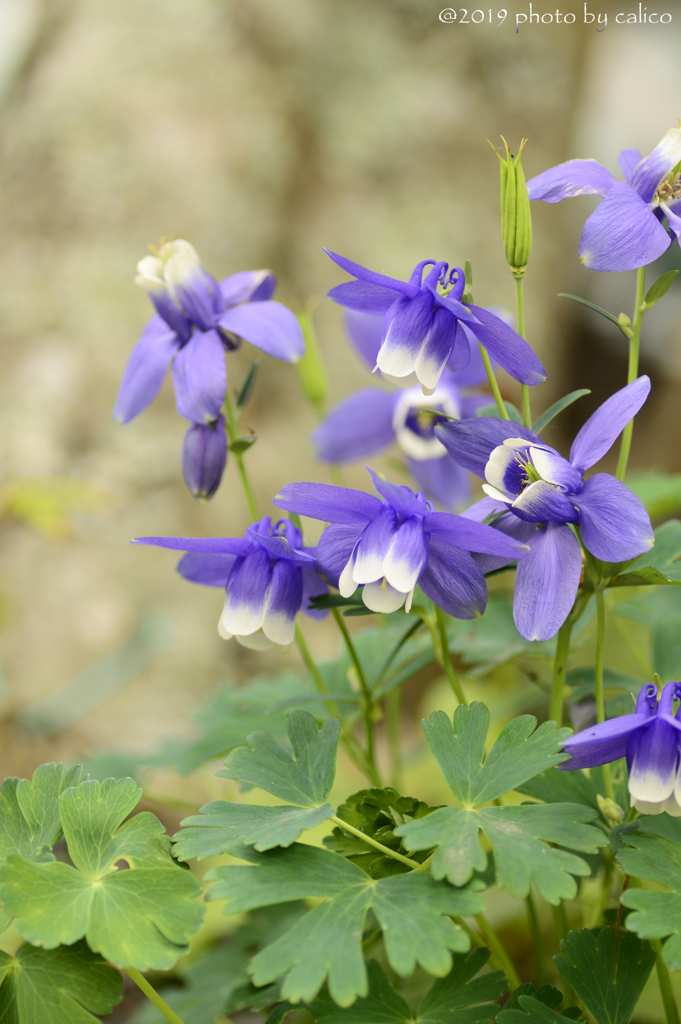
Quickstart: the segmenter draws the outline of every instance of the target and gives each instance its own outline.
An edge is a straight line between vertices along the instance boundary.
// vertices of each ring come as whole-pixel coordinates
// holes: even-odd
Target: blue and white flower
[[[301,533],[290,521],[282,519],[274,525],[268,516],[248,527],[244,538],[212,538],[204,539],[153,537],[139,538],[134,542],[187,552],[177,565],[177,570],[185,579],[205,585],[224,588],[226,592],[224,608],[218,624],[218,633],[225,639],[235,638],[242,646],[255,650],[267,650],[277,645],[288,646],[294,639],[296,614],[300,611],[313,618],[323,618],[326,613],[310,607],[310,598],[328,593],[328,588],[315,572],[315,549],[303,545]]]

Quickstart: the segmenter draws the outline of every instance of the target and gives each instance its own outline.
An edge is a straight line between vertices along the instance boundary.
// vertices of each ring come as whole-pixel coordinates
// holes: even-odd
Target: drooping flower
[[[631,805],[643,814],[658,814],[665,812],[675,817],[681,816],[681,780],[679,776],[681,737],[681,723],[678,710],[673,714],[673,701],[681,696],[681,684],[672,681],[663,687],[658,705],[656,685],[648,684],[641,689],[638,695],[635,713],[615,718],[587,729],[569,738],[563,745],[564,751],[572,755],[572,759],[557,766],[563,771],[597,766],[626,757],[629,776],[628,783]]]
[[[341,256],[327,250],[330,257],[356,280],[334,287],[328,294],[333,300],[346,307],[362,312],[383,315],[382,342],[375,364],[386,379],[402,387],[410,387],[420,383],[424,394],[433,394],[444,369],[463,370],[470,360],[470,339],[480,341],[503,368],[522,384],[537,385],[547,379],[542,365],[528,344],[510,327],[488,310],[461,302],[465,284],[464,272],[459,268],[448,269],[448,263],[425,260],[416,266],[407,283],[369,270]],[[425,267],[432,267],[423,277]]]
[[[569,462],[544,443],[534,431],[509,421],[480,418],[441,423],[434,429],[452,457],[487,482],[482,486],[488,496],[465,512],[466,517],[482,521],[491,515],[500,515],[493,527],[527,541],[531,551],[518,565],[514,598],[514,619],[520,635],[529,640],[545,640],[555,635],[572,608],[581,576],[582,564],[579,542],[569,524],[578,525],[584,546],[597,558],[607,562],[625,561],[647,552],[655,540],[647,511],[631,490],[609,474],[599,473],[585,480],[584,473],[608,451],[627,422],[638,412],[650,392],[650,379],[644,375],[609,398],[584,424],[572,445]],[[485,561],[482,566],[486,572],[504,563]]]
[[[663,254],[671,243],[672,238],[661,222],[665,215],[670,230],[681,240],[681,129],[670,129],[650,155],[644,159],[637,149],[624,150],[619,157],[619,165],[626,179],[620,182],[605,168],[594,159],[573,159],[550,169],[527,182],[530,199],[554,203],[570,197],[595,194],[603,197],[603,201],[585,222],[579,249],[580,258],[587,268],[599,271],[625,271],[647,265]]]
[[[315,549],[303,546],[301,533],[290,521],[283,519],[274,524],[268,516],[248,527],[244,538],[212,538],[204,539],[157,537],[138,538],[135,543],[152,545],[187,552],[177,565],[177,570],[185,579],[205,585],[226,588],[225,604],[218,625],[218,632],[225,640],[235,637],[242,646],[255,650],[265,650],[277,645],[288,646],[294,639],[295,621],[298,611],[316,619],[323,618],[326,613],[309,607],[310,597],[328,593],[328,587],[315,573]]]
[[[363,603],[374,612],[393,612],[404,606],[409,612],[416,584],[447,613],[459,618],[471,618],[484,612],[487,597],[484,576],[470,554],[472,550],[515,560],[526,552],[526,546],[488,527],[449,513],[435,511],[422,493],[416,493],[406,486],[394,485],[369,469],[376,489],[383,500],[364,492],[319,483],[296,483],[285,486],[273,501],[279,507],[330,523],[317,545],[316,569],[320,576],[338,588],[342,596],[349,597],[363,585]]]
[[[200,424],[192,424],[185,435],[182,456],[182,470],[187,487],[196,498],[208,499],[213,495],[220,484],[226,463],[227,450],[224,418],[221,414],[214,423]]]

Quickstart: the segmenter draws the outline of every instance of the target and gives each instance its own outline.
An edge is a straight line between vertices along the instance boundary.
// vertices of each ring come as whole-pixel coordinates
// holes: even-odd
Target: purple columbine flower
[[[514,330],[488,310],[461,302],[465,284],[464,272],[459,268],[448,269],[448,263],[425,260],[416,266],[408,282],[403,282],[369,270],[326,249],[329,257],[357,280],[334,287],[328,294],[333,300],[346,307],[362,312],[383,315],[382,343],[375,364],[386,379],[401,387],[410,387],[420,383],[425,395],[433,393],[444,369],[463,370],[470,360],[470,339],[481,342],[504,369],[517,380],[527,385],[538,385],[546,379],[544,368],[528,344]],[[432,267],[423,277],[425,267]]]
[[[184,478],[188,488],[195,497],[206,500],[211,497],[216,491],[221,481],[227,459],[227,443],[224,418],[221,414],[213,424],[192,424],[185,436],[182,454],[182,469]]]
[[[675,817],[681,816],[681,780],[679,776],[681,737],[681,724],[678,710],[673,714],[673,701],[681,696],[681,684],[672,681],[663,687],[658,706],[656,685],[648,684],[641,689],[638,695],[635,713],[615,718],[592,727],[567,739],[563,746],[564,751],[572,755],[572,759],[557,766],[564,771],[597,766],[626,757],[629,776],[628,785],[632,806],[644,814],[658,814],[665,812]]]
[[[666,216],[669,229],[681,240],[681,129],[670,129],[650,155],[644,159],[637,149],[624,150],[619,157],[619,164],[626,181],[619,181],[605,168],[594,159],[574,159],[552,168],[527,182],[530,199],[554,203],[569,197],[594,194],[603,197],[603,201],[585,223],[579,247],[580,258],[587,268],[599,271],[625,271],[647,265],[663,254],[671,243],[671,237],[660,221]]]
[[[205,539],[150,537],[136,539],[135,543],[153,545],[187,552],[177,565],[177,570],[185,579],[205,585],[226,588],[225,603],[217,630],[224,639],[235,637],[240,644],[253,650],[267,650],[277,645],[288,646],[294,639],[295,621],[298,611],[318,620],[327,613],[309,607],[310,598],[328,593],[328,587],[315,573],[315,549],[303,546],[301,533],[290,521],[282,519],[273,525],[268,516],[248,527],[244,538],[211,538]]]
[[[142,412],[158,394],[171,359],[177,407],[182,416],[196,424],[213,423],[218,419],[226,395],[227,379],[224,353],[237,348],[242,338],[276,358],[294,363],[305,353],[302,333],[295,315],[281,304],[270,300],[276,286],[275,277],[269,271],[249,271],[236,274],[219,283],[202,268],[195,250],[187,241],[177,240],[160,246],[157,256],[149,256],[139,262],[136,283],[146,289],[158,313],[146,326],[125,368],[114,410],[114,418],[125,424]]]
[[[481,418],[442,423],[435,430],[452,457],[486,481],[482,488],[489,496],[466,511],[465,516],[479,521],[496,514],[493,526],[530,544],[530,553],[518,565],[514,598],[514,617],[519,633],[527,640],[546,640],[554,636],[569,614],[578,590],[582,567],[580,545],[569,523],[579,526],[582,542],[593,555],[607,563],[629,560],[649,550],[655,541],[650,519],[641,501],[623,484],[609,474],[599,473],[585,480],[584,473],[608,451],[627,422],[638,412],[650,392],[650,379],[644,375],[609,398],[584,424],[571,447],[569,462],[531,430],[512,422],[488,418]],[[485,572],[504,565],[503,561],[481,560]]]
[[[349,597],[363,585],[363,603],[374,612],[393,612],[404,606],[409,612],[416,584],[447,613],[459,618],[472,618],[484,611],[487,596],[484,576],[471,556],[470,551],[487,553],[513,560],[526,552],[527,546],[488,527],[452,514],[434,511],[433,506],[424,496],[405,486],[394,485],[369,469],[376,489],[383,500],[361,491],[317,483],[296,483],[285,486],[272,502],[279,507],[330,523],[318,543],[316,569],[319,575],[338,588],[342,596]]]

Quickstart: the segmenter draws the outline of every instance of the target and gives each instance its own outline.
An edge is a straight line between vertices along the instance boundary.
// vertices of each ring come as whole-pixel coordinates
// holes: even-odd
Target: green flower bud
[[[305,397],[320,416],[324,410],[328,388],[328,382],[321,356],[312,317],[313,307],[311,303],[307,303],[298,316],[305,342],[305,352],[303,356],[296,364],[296,368],[301,386]]]
[[[505,158],[495,149],[500,162],[501,198],[501,216],[502,236],[505,254],[514,277],[523,277],[530,256],[532,241],[530,202],[521,161],[522,153],[527,140],[522,139],[517,157],[513,158],[506,141],[502,136],[505,149]]]

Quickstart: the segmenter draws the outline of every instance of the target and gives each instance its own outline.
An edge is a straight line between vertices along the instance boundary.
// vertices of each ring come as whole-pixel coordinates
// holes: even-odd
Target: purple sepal
[[[384,315],[402,293],[402,292],[365,281],[355,281],[343,283],[330,289],[327,296],[337,303],[352,311],[375,315]]]
[[[419,488],[427,496],[435,501],[446,509],[455,510],[470,498],[471,488],[469,473],[448,456],[444,457],[424,460],[418,460],[407,457],[406,462]]]
[[[230,276],[219,283],[219,287],[225,310],[244,302],[269,300],[276,289],[276,277],[269,271],[262,270],[258,271],[243,271]]]
[[[197,552],[245,556],[251,548],[251,541],[241,538],[187,538],[165,537],[143,537],[134,539],[131,543],[156,546],[168,549],[189,552]]]
[[[608,398],[586,422],[579,431],[571,447],[570,461],[574,467],[582,471],[591,467],[608,451],[626,425],[638,412],[647,398],[651,387],[649,378],[645,374]]]
[[[216,422],[209,424],[193,424],[185,436],[182,455],[182,469],[185,482],[191,493],[198,498],[208,499],[215,493],[221,481],[227,459],[227,451],[224,418],[221,414]]]
[[[537,528],[537,523],[526,522],[507,510],[507,506],[493,499],[486,497],[468,508],[461,514],[465,518],[469,518],[481,523],[490,514],[503,513],[490,524],[491,529],[504,533],[509,537],[528,546]],[[515,557],[499,557],[491,555],[476,554],[472,555],[484,574],[495,571],[506,566],[511,562],[515,561]]]
[[[487,372],[482,357],[479,344],[465,333],[462,326],[462,332],[469,349],[470,357],[463,369],[454,370],[452,366],[448,367],[453,370],[453,381],[460,387],[477,387],[487,381]],[[484,402],[489,403],[489,396],[484,396]],[[454,352],[459,348],[458,340]]]
[[[179,574],[189,581],[204,585],[225,588],[233,569],[238,556],[231,554],[217,554],[198,552],[192,552],[184,555],[178,563],[176,569]]]
[[[310,437],[317,450],[317,457],[325,462],[341,463],[365,457],[391,445],[396,440],[392,422],[396,396],[374,388],[366,388],[350,396],[334,407],[323,422]]]
[[[572,755],[571,760],[556,766],[562,770],[572,770],[598,766],[624,757],[629,739],[655,719],[636,714],[631,714],[618,717],[594,726],[571,737],[564,742],[562,750]]]
[[[325,580],[334,586],[338,585],[339,577],[351,557],[355,547],[364,529],[364,525],[331,525],[324,531],[316,547],[315,571]]]
[[[178,274],[178,279],[171,283],[171,293],[178,302],[188,319],[196,325],[201,331],[209,331],[214,327],[215,315],[222,310],[222,297],[218,283],[212,276],[199,266],[194,272]]]
[[[420,272],[416,283],[406,283],[372,271],[360,265],[325,248],[324,250],[333,261],[349,274],[361,280],[387,288],[412,297],[417,293],[421,279]],[[424,266],[420,263],[419,267]]]
[[[670,237],[649,206],[628,182],[619,182],[613,186],[604,199],[586,221],[580,241],[579,254],[584,265],[589,269],[606,272],[632,270],[651,263],[664,253],[671,243]]]
[[[642,155],[638,149],[632,148],[621,152],[618,158],[618,163],[625,178],[630,184],[636,167],[643,159]]]
[[[422,494],[413,492],[408,486],[394,484],[381,475],[367,467],[375,487],[379,494],[388,501],[391,506],[401,515],[406,516],[416,515],[423,516],[428,512],[432,511]]]
[[[301,570],[302,586],[301,612],[311,618],[318,620],[324,619],[328,615],[328,610],[324,609],[316,609],[310,606],[310,602],[311,598],[328,594],[328,587],[312,567],[303,566]]]
[[[473,305],[466,307],[474,313],[480,324],[470,326],[470,330],[485,347],[502,368],[506,370],[515,380],[527,385],[538,385],[546,380],[546,371],[534,352],[525,340],[505,322],[487,310]]]
[[[621,482],[609,474],[597,474],[587,480],[581,493],[573,498],[580,511],[580,529],[583,542],[589,551],[598,558],[608,562],[616,562],[628,560],[649,551],[654,543],[654,535],[649,515],[639,498]]]
[[[432,534],[436,534],[451,544],[471,552],[489,554],[509,559],[515,559],[527,555],[527,546],[501,531],[496,530],[469,517],[454,515],[447,513],[432,513],[424,519],[424,528]]]
[[[276,358],[290,362],[296,362],[304,355],[305,345],[300,325],[294,314],[280,303],[271,301],[250,301],[225,312],[218,319],[219,326],[224,330],[245,340]]]
[[[376,497],[357,490],[319,483],[293,483],[285,486],[273,499],[273,504],[288,511],[335,524],[363,524],[372,519],[380,512],[382,504]]]
[[[453,459],[460,465],[484,479],[486,466],[492,451],[506,440],[512,438],[519,438],[541,444],[541,439],[528,428],[511,421],[486,417],[476,417],[457,421],[440,422],[435,428],[435,433]]]
[[[577,593],[582,567],[580,546],[574,534],[567,525],[556,523],[547,523],[536,531],[530,542],[530,553],[518,562],[513,608],[514,620],[519,633],[527,640],[547,641],[558,632],[571,610]]]
[[[292,561],[311,565],[316,557],[302,549],[291,545],[285,537],[280,535],[257,533],[253,527],[249,527],[245,533],[252,538],[267,551],[272,559],[287,559]]]
[[[658,187],[663,180],[681,160],[681,129],[669,129],[650,155],[645,158],[638,164],[632,177],[632,185],[645,203],[651,203]]]
[[[669,227],[675,234],[681,244],[681,203],[676,203],[671,206],[664,204],[664,211],[667,219]]]
[[[345,313],[345,327],[351,342],[359,356],[367,365],[372,372],[376,365],[376,360],[382,343],[383,333],[383,317],[350,309]]]
[[[145,409],[157,395],[163,383],[169,362],[180,349],[181,341],[177,333],[169,329],[167,323],[159,316],[154,316],[146,326],[129,358],[123,374],[113,413],[114,419],[125,425]]]
[[[540,480],[530,484],[522,492],[513,504],[513,512],[520,518],[530,522],[536,522],[578,523],[579,515],[574,506],[575,497],[560,492],[544,480]]]
[[[550,203],[555,203],[567,198],[593,194],[605,196],[612,186],[616,184],[616,180],[612,174],[594,159],[573,159],[549,169],[541,174],[530,179],[527,183],[530,200],[540,200]]]
[[[172,372],[178,412],[187,419],[195,423],[212,422],[219,417],[226,393],[227,379],[223,344],[217,332],[212,330],[205,332],[195,329],[191,339],[178,353],[173,361]]]
[[[486,608],[487,594],[485,581],[481,571],[469,553],[457,548],[453,548],[437,535],[431,535],[429,558],[428,563],[418,582],[424,593],[445,612],[459,619],[470,619],[482,614]]]
[[[159,316],[164,322],[166,326],[171,328],[178,336],[182,343],[186,343],[191,335],[192,325],[175,303],[168,291],[148,292],[147,293]]]

